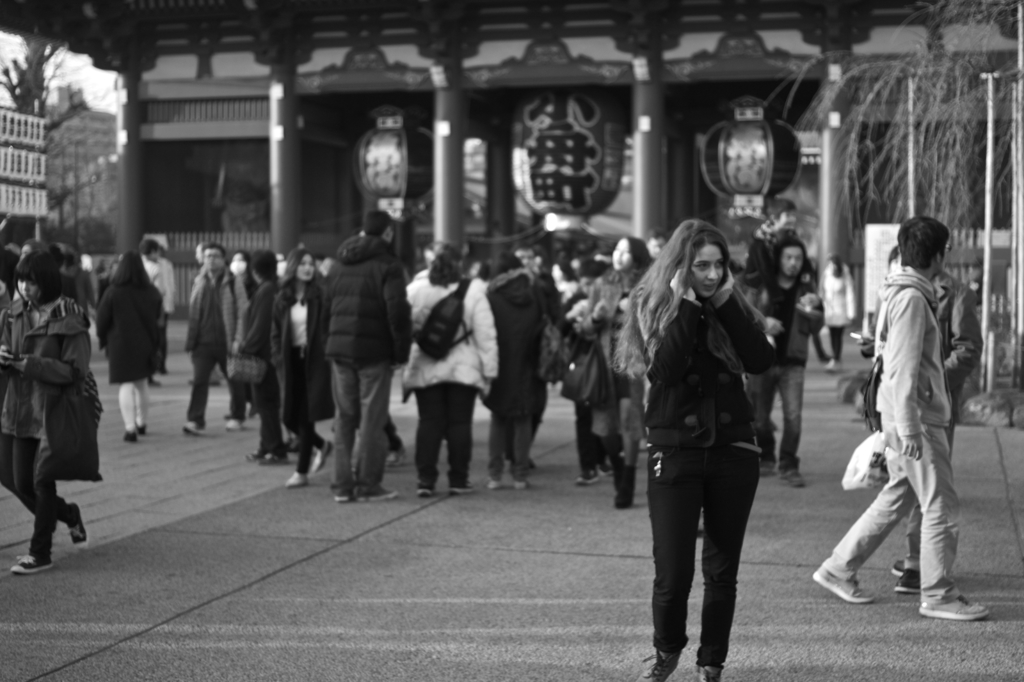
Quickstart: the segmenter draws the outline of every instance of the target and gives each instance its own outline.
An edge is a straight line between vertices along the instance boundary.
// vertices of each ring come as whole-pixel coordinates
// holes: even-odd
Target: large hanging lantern
[[[701,172],[706,182],[717,195],[733,199],[733,206],[761,207],[766,196],[774,196],[786,190],[798,178],[800,167],[800,146],[796,134],[790,126],[781,121],[765,121],[764,116],[764,104],[759,100],[748,97],[733,101],[733,120],[719,123],[712,127],[704,137],[701,152]]]
[[[433,143],[430,131],[409,121],[402,111],[391,107],[381,107],[373,112],[377,126],[363,135],[358,141],[354,158],[358,183],[365,194],[376,198],[378,209],[398,212],[403,210],[406,201],[420,198],[433,187]]]
[[[611,204],[619,190],[622,172],[625,137],[625,116],[620,104],[606,93],[598,90],[580,91],[547,91],[528,96],[517,107],[513,121],[513,178],[516,189],[535,212],[568,215],[591,215],[601,212]]]

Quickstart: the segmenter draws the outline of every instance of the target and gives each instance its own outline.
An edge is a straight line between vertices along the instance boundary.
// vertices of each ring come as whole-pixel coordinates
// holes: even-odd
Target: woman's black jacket
[[[648,377],[651,383],[645,419],[650,446],[699,448],[753,440],[753,409],[746,395],[742,375],[733,372],[708,349],[708,325],[706,315],[715,314],[728,335],[745,371],[751,374],[759,374],[769,369],[774,361],[774,351],[766,336],[746,314],[737,299],[738,293],[723,290],[702,304],[683,299],[677,316],[670,324],[649,368]]]

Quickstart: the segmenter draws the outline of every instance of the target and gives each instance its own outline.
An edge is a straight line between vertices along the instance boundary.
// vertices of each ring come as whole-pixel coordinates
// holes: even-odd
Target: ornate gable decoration
[[[297,91],[301,94],[310,94],[340,91],[363,90],[393,90],[397,87],[404,87],[410,90],[431,89],[428,69],[414,69],[401,62],[389,63],[383,51],[374,46],[352,48],[346,55],[341,64],[327,66],[318,73],[297,75]]]
[[[812,61],[811,57],[797,56],[777,48],[771,51],[767,49],[760,34],[751,30],[741,30],[727,33],[721,37],[714,53],[704,50],[687,59],[669,61],[665,63],[666,79],[670,81],[685,82],[705,80],[721,80],[759,78],[784,78],[801,71]]]
[[[569,85],[631,83],[631,70],[628,62],[598,62],[584,55],[573,56],[565,43],[557,38],[542,38],[531,41],[527,46],[521,58],[508,58],[495,67],[480,67],[465,69],[465,75],[472,85],[481,88],[523,85],[545,86],[550,85]]]

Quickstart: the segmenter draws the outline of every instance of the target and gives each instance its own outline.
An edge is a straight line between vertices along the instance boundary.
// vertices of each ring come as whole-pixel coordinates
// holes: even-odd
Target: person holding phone
[[[693,581],[698,523],[703,510],[705,530],[701,563],[705,583],[700,642],[696,660],[699,679],[708,682],[719,681],[727,655],[736,599],[739,561],[747,523],[760,478],[759,451],[755,441],[754,410],[744,390],[743,373],[760,374],[771,368],[775,355],[765,333],[765,318],[737,291],[729,267],[730,254],[724,234],[701,220],[688,220],[681,224],[631,294],[628,313],[616,347],[615,364],[631,378],[651,380],[644,423],[648,430],[648,496],[655,565],[653,608],[655,654],[638,681],[663,682],[674,672],[686,643],[687,602]]]
[[[35,475],[35,463],[45,431],[43,421],[45,396],[57,387],[71,384],[88,372],[91,353],[88,315],[72,300],[61,295],[61,277],[59,267],[49,252],[31,252],[22,258],[15,271],[20,297],[13,302],[9,311],[0,312],[0,368],[9,381],[0,418],[0,484],[13,493],[36,518],[28,555],[19,557],[11,572],[20,575],[29,575],[51,568],[52,537],[58,521],[67,524],[74,546],[84,546],[88,538],[79,507],[58,497],[55,480],[38,480]]]

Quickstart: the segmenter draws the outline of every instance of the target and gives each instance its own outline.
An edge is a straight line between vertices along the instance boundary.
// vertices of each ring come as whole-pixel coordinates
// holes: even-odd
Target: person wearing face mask
[[[640,442],[644,435],[642,416],[644,400],[644,378],[630,378],[614,370],[612,361],[615,345],[623,322],[627,315],[629,294],[651,262],[646,244],[641,239],[626,237],[618,242],[612,256],[612,266],[595,284],[588,299],[588,311],[579,322],[579,328],[585,338],[594,339],[600,344],[608,367],[608,385],[613,388],[605,405],[592,405],[593,432],[602,439],[603,448],[612,465],[616,491],[614,501],[615,508],[624,509],[632,507],[635,485],[635,478]]]
[[[3,398],[3,409],[0,418],[0,484],[13,493],[36,517],[28,554],[20,557],[10,571],[17,575],[29,575],[51,568],[52,537],[58,521],[68,525],[73,545],[84,548],[88,538],[79,507],[58,496],[55,480],[36,478],[36,464],[42,440],[46,434],[44,420],[46,397],[82,379],[89,371],[91,348],[88,315],[74,301],[61,295],[61,277],[58,265],[48,252],[28,252],[19,263],[15,271],[20,296],[0,317],[0,367],[9,382]]]
[[[737,594],[737,576],[746,527],[760,478],[752,408],[744,390],[743,375],[766,372],[775,357],[764,331],[765,319],[734,287],[728,246],[723,233],[701,220],[687,220],[676,230],[645,275],[633,289],[616,350],[616,365],[635,381],[647,377],[651,383],[644,423],[648,430],[648,500],[653,539],[655,574],[652,602],[655,652],[637,682],[665,682],[676,668],[688,638],[686,632],[688,600],[694,575],[698,522],[703,510],[705,529],[701,559],[704,587],[700,640],[696,661],[699,681],[719,682],[727,656]]]
[[[324,319],[324,299],[320,276],[312,253],[301,247],[293,250],[288,256],[283,277],[274,302],[271,335],[272,358],[279,375],[283,405],[283,420],[286,427],[299,437],[299,453],[296,471],[285,484],[289,488],[308,486],[308,475],[322,469],[333,448],[333,443],[324,440],[315,430],[315,422],[334,417],[334,404],[332,396],[330,366],[325,356]]]

